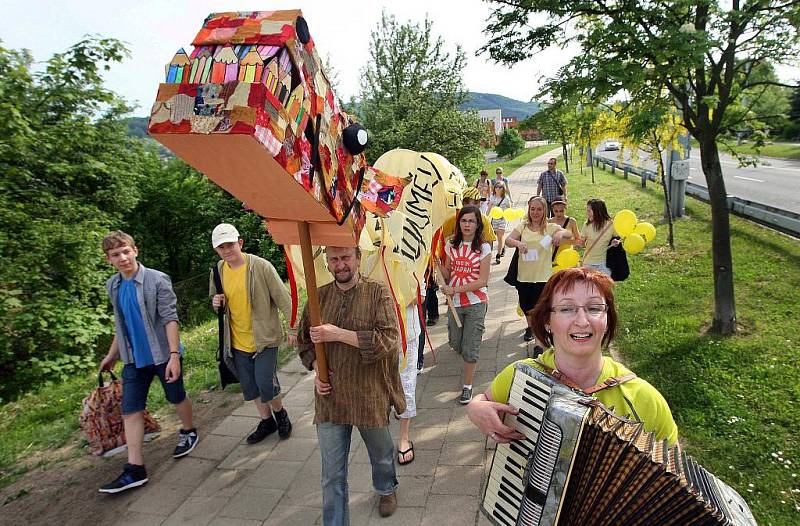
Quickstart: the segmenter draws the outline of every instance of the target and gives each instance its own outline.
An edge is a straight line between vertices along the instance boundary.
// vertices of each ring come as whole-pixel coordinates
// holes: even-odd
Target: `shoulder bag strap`
[[[218,326],[218,360],[222,360],[222,354],[224,346],[224,332],[225,328],[224,315],[224,307],[217,308]],[[215,263],[212,270],[213,272],[213,277],[217,294],[224,294],[221,276],[219,270],[219,264]]]
[[[598,236],[584,252],[581,262],[583,262],[599,240],[602,238],[605,233],[613,224],[613,222],[609,220],[606,226],[600,233]]]

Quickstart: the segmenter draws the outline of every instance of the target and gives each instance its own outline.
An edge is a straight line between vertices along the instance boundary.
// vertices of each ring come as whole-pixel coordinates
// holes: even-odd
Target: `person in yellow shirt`
[[[528,212],[525,219],[513,230],[506,241],[506,245],[518,249],[517,264],[517,288],[520,308],[526,315],[527,325],[523,338],[526,342],[533,340],[532,311],[536,304],[546,283],[552,274],[552,257],[554,246],[559,246],[562,239],[568,240],[572,238],[571,232],[547,221],[547,204],[543,197],[533,195],[528,202]],[[543,349],[537,341],[534,345],[534,354],[539,355]]]
[[[657,440],[666,440],[671,446],[677,442],[678,430],[666,401],[656,388],[610,357],[602,355],[602,349],[610,344],[616,334],[617,320],[611,278],[596,270],[583,267],[563,270],[555,274],[548,282],[532,315],[535,337],[550,347],[540,358],[520,360],[525,364],[550,374],[557,370],[559,380],[571,387],[590,392],[597,390],[592,395],[618,416],[642,422],[646,431],[655,433]],[[467,408],[469,418],[484,433],[502,444],[521,437],[518,432],[501,421],[504,413],[517,414],[517,409],[507,405],[515,366],[512,362],[496,377],[487,391],[475,397]],[[620,383],[610,382],[610,388],[604,382],[613,377]]]
[[[212,245],[222,260],[216,264],[222,283],[222,291],[217,290],[212,270],[209,288],[213,308],[225,308],[225,329],[223,351],[232,356],[245,400],[253,400],[261,418],[257,427],[247,438],[248,445],[258,443],[276,430],[283,440],[291,434],[292,426],[287,413],[283,407],[280,385],[277,375],[277,360],[278,348],[283,338],[283,331],[277,310],[282,310],[287,320],[291,318],[291,297],[272,264],[258,256],[242,252],[243,241],[233,225],[223,223],[217,226],[212,233]],[[293,345],[296,340],[296,331],[290,328],[288,342]]]

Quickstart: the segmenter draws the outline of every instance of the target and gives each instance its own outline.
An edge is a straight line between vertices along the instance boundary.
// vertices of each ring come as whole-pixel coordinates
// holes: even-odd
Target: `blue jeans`
[[[321,423],[316,426],[318,437],[322,466],[323,524],[327,526],[347,526],[349,522],[348,463],[352,425],[328,423]],[[372,469],[373,486],[380,495],[390,495],[395,492],[398,486],[394,462],[395,448],[388,427],[379,428],[358,428],[368,452]]]

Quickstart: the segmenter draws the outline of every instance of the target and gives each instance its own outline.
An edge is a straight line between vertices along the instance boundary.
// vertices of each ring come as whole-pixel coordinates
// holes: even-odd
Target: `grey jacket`
[[[155,365],[169,361],[170,351],[165,328],[165,324],[171,321],[178,321],[176,306],[177,300],[169,276],[159,271],[147,268],[138,262],[139,269],[134,277],[138,303],[144,322],[148,341]],[[107,282],[107,289],[113,308],[115,320],[115,328],[121,361],[126,364],[134,363],[132,346],[129,341],[118,302],[118,291],[122,276],[117,272]]]

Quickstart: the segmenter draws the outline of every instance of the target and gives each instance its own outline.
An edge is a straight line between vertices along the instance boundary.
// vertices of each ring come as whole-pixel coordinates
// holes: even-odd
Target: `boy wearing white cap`
[[[293,427],[283,406],[277,374],[277,361],[278,347],[283,338],[283,331],[277,310],[282,310],[287,320],[291,318],[291,298],[273,265],[266,260],[255,255],[242,252],[243,241],[233,225],[221,223],[212,231],[212,245],[222,260],[216,264],[222,283],[222,291],[217,290],[212,269],[209,288],[213,308],[225,308],[225,328],[223,351],[234,360],[244,399],[253,401],[261,418],[257,428],[246,438],[249,445],[260,442],[276,430],[281,439],[288,438]],[[296,331],[290,327],[288,338],[289,345],[296,342]]]

